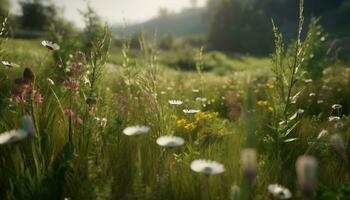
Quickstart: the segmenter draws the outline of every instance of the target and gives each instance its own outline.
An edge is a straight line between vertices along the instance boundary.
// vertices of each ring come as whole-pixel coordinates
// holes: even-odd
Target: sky
[[[129,24],[141,22],[146,21],[158,15],[159,8],[166,8],[170,11],[177,12],[184,8],[191,6],[191,0],[89,0],[90,4],[97,12],[100,16],[110,24],[121,23],[125,22]],[[64,17],[76,23],[79,27],[83,27],[83,21],[81,16],[78,10],[84,10],[87,4],[87,0],[51,0],[51,2],[64,9],[63,12]],[[12,5],[11,12],[14,13],[20,13],[20,8],[18,4],[19,0],[10,0]],[[197,0],[197,6],[204,6],[207,0]]]

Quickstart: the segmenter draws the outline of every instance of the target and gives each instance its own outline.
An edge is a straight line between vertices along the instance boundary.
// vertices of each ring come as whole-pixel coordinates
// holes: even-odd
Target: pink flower
[[[73,110],[69,109],[65,109],[64,112],[65,115],[68,116],[73,116],[74,114]]]
[[[85,58],[85,54],[81,51],[77,51],[74,53],[74,57],[78,59],[84,59]]]
[[[78,90],[80,86],[79,82],[78,81],[70,80],[66,80],[63,82],[63,86],[69,89],[74,90]]]
[[[34,94],[33,101],[37,103],[43,103],[43,99],[44,99],[41,94],[35,91]]]
[[[83,120],[79,117],[77,117],[75,121],[75,124],[78,125],[82,125],[83,124]]]

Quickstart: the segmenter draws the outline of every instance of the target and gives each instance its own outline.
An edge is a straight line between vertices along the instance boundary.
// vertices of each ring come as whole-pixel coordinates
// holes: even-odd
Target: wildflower
[[[162,136],[160,137],[159,137],[156,141],[159,146],[166,147],[175,147],[182,146],[184,143],[184,139],[180,137],[172,136]]]
[[[211,118],[217,118],[219,116],[219,112],[212,112],[208,114],[209,118],[213,119]]]
[[[274,95],[274,100],[278,102],[279,100],[280,102],[280,96],[276,95],[275,97]]]
[[[45,40],[41,42],[42,45],[50,50],[54,50],[53,51],[61,49],[59,48],[61,47],[57,44],[50,41]]]
[[[255,149],[247,148],[248,149],[244,149],[241,153],[241,164],[245,177],[251,182],[252,182],[256,174],[257,158],[256,152]]]
[[[102,117],[101,122],[100,124],[102,128],[105,128],[107,125],[107,118],[103,118]]]
[[[186,114],[192,114],[200,112],[200,110],[190,109],[185,109],[182,111]]]
[[[267,111],[270,113],[273,113],[274,112],[274,108],[272,107],[268,107]]]
[[[254,94],[255,92],[256,94],[260,93],[260,89],[258,88],[254,90]]]
[[[334,104],[333,106],[332,104],[332,109],[338,110],[342,108],[342,105],[338,104]]]
[[[310,93],[309,96],[312,97],[316,96],[316,93]]]
[[[176,124],[178,125],[176,126],[184,126],[188,123],[187,119],[183,118],[178,120],[177,120]]]
[[[183,101],[179,100],[170,100],[168,101],[170,105],[179,105],[183,104]]]
[[[189,123],[184,126],[185,129],[192,130],[196,128],[197,127],[195,123],[191,122],[193,123]]]
[[[266,87],[270,89],[274,88],[274,84],[272,82],[268,82],[267,84],[266,82]]]
[[[333,148],[341,155],[345,155],[346,150],[345,147],[344,142],[340,135],[336,134],[335,134],[331,136],[330,141]]]
[[[304,109],[298,109],[297,112],[298,115],[300,115],[304,113]]]
[[[1,63],[5,66],[9,68],[18,68],[21,66],[15,63],[13,63],[9,61],[1,61]]]
[[[215,161],[207,160],[194,160],[193,162],[192,160],[191,166],[190,166],[193,171],[206,175],[214,175],[222,173],[225,171],[224,166],[220,163]]]
[[[256,103],[260,106],[266,106],[268,102],[263,100],[260,100]]]
[[[74,53],[74,57],[78,59],[82,59],[80,60],[85,59],[85,53],[84,53],[81,51],[77,51]]]
[[[317,139],[319,140],[323,139],[323,138],[328,136],[328,134],[329,134],[327,130],[324,129],[318,134]]]
[[[78,125],[82,125],[83,124],[83,120],[79,117],[78,116],[75,120],[75,124]]]
[[[299,185],[301,189],[303,196],[307,199],[311,198],[313,195],[314,190],[316,186],[316,182],[317,176],[316,178],[317,170],[317,161],[314,157],[305,155],[304,156],[300,156],[297,160],[296,165],[296,169]]]
[[[204,112],[198,112],[195,114],[195,118],[197,122],[198,121],[202,120],[206,118],[206,116]]]
[[[310,79],[307,79],[303,82],[308,83],[310,83],[314,80]]]
[[[119,96],[115,96],[115,99],[118,104],[123,107],[127,106],[128,104],[127,98],[121,95],[117,95]]]
[[[32,118],[28,116],[24,116],[21,120],[21,128],[8,131],[0,134],[0,145],[2,145],[12,143],[28,138],[32,137],[34,134],[33,123]]]
[[[46,79],[47,81],[50,85],[54,85],[54,81],[52,79],[48,78]]]
[[[328,118],[329,122],[335,122],[340,120],[340,117],[336,116],[331,116]]]
[[[69,89],[74,90],[78,90],[80,86],[79,82],[72,80],[66,80],[63,82],[63,86]]]
[[[151,127],[141,125],[138,125],[134,126],[128,127],[123,130],[123,133],[128,136],[134,136],[143,135],[149,132],[150,128]]]
[[[161,91],[161,92],[159,93],[163,95],[167,93],[165,91]]]
[[[37,103],[43,103],[43,99],[44,99],[41,94],[36,91],[33,91],[34,95],[33,97],[33,101]]]
[[[342,129],[344,127],[344,123],[339,121],[334,124],[334,128],[338,129]]]
[[[86,100],[86,103],[90,106],[92,106],[96,104],[97,102],[96,98],[92,97],[88,97]]]
[[[64,113],[65,115],[70,117],[74,115],[74,114],[73,110],[69,109],[64,109]]]
[[[170,118],[173,120],[176,120],[177,118],[177,116],[173,114],[171,116],[170,114]]]
[[[286,188],[278,184],[272,184],[268,185],[268,191],[277,199],[289,199],[293,196],[292,195],[289,189]]]
[[[201,131],[203,134],[207,134],[210,133],[210,129],[207,127],[203,127],[201,130]]]
[[[192,92],[195,93],[199,93],[199,89],[193,89]]]
[[[321,104],[325,102],[322,100],[317,100],[317,104]]]
[[[203,97],[198,97],[194,100],[202,102],[206,102],[207,100],[207,98]]]

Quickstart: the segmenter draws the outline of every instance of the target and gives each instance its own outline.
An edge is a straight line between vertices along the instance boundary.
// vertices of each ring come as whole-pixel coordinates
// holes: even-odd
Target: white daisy
[[[102,118],[101,120],[101,124],[100,122],[101,127],[105,128],[107,124],[107,118]]]
[[[286,188],[280,185],[276,184],[271,184],[269,185],[268,186],[268,191],[277,199],[289,199],[293,196],[292,195],[289,189]]]
[[[200,112],[200,110],[190,109],[185,109],[182,111],[186,114],[194,114]]]
[[[335,122],[340,120],[340,117],[336,116],[331,116],[327,119],[329,119],[329,122]]]
[[[170,105],[179,105],[183,104],[183,101],[179,100],[170,100],[168,101]]]
[[[150,128],[151,127],[141,125],[138,125],[134,126],[128,127],[123,130],[123,133],[128,136],[136,136],[145,134],[149,132]]]
[[[180,137],[172,136],[162,136],[160,137],[159,137],[156,141],[159,146],[166,147],[175,147],[182,146],[184,143],[184,139]]]
[[[297,111],[297,115],[298,114],[300,115],[304,113],[304,110],[302,109],[298,109]]]
[[[310,93],[309,96],[312,97],[316,96],[316,93]]]
[[[53,51],[61,49],[59,48],[61,47],[57,44],[50,41],[45,40],[41,42],[42,45],[50,50],[54,50]]]
[[[317,100],[317,104],[321,104],[325,102],[322,100]]]
[[[194,100],[198,101],[205,102],[207,101],[207,98],[203,97],[198,97]]]
[[[338,104],[334,104],[333,106],[332,104],[332,109],[341,109],[342,107],[342,105]]]
[[[48,78],[46,79],[47,81],[50,85],[54,85],[54,81],[52,79]]]
[[[1,63],[5,66],[9,68],[18,68],[21,66],[15,63],[13,63],[9,61],[1,61]]]
[[[21,129],[17,129],[8,131],[0,134],[0,145],[2,145],[16,142],[32,136],[33,136],[33,123],[31,117],[27,116],[23,116],[21,120]]]
[[[207,160],[194,160],[193,162],[192,160],[191,166],[190,166],[193,171],[207,175],[214,175],[219,174],[224,172],[225,170],[223,165],[215,161]]]
[[[192,92],[195,93],[199,93],[199,89],[193,89]]]
[[[303,82],[308,83],[310,83],[314,80],[310,79],[307,79]]]

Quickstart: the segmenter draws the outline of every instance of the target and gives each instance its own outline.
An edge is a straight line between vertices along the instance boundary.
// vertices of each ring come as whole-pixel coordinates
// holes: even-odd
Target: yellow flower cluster
[[[198,126],[196,124],[192,122],[193,123],[189,123],[184,126],[184,128],[188,130],[192,130],[196,128]]]
[[[266,87],[270,89],[274,88],[274,84],[272,82],[268,82],[267,84],[266,82]]]
[[[203,113],[205,112],[199,112],[195,114],[195,120],[198,121],[206,119],[210,119],[217,118],[219,115],[219,113],[217,112]]]
[[[177,123],[176,121],[177,126],[186,126],[186,125],[188,122],[188,120],[184,118],[177,120]]]
[[[260,106],[266,106],[268,102],[264,100],[260,100],[256,103]]]

